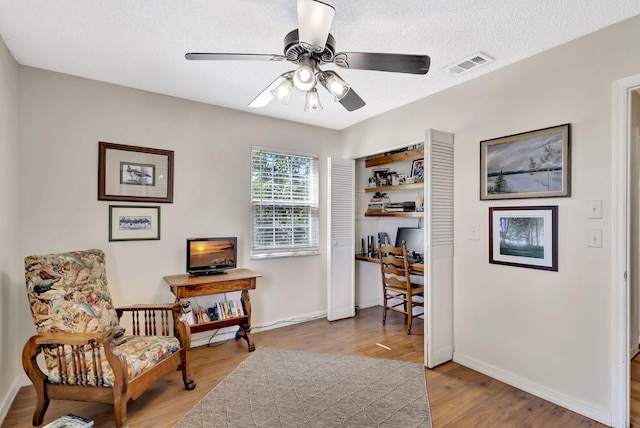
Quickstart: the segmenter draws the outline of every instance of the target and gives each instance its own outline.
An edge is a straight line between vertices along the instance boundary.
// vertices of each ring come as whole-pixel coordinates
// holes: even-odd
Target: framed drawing
[[[558,271],[558,206],[540,206],[522,207],[489,207],[489,263],[553,271]]]
[[[128,206],[109,205],[109,241],[124,241],[147,240],[160,240],[160,206]]]
[[[480,142],[480,200],[552,197],[563,197],[570,196],[570,123],[557,126],[504,137]]]
[[[98,193],[98,200],[106,200],[173,203],[173,171],[174,155],[173,151],[134,146],[122,145],[105,142],[99,142]]]

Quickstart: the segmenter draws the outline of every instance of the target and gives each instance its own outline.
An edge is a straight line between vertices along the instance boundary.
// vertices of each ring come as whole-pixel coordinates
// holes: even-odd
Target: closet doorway
[[[630,362],[633,355],[638,352],[639,316],[640,297],[638,292],[640,256],[640,151],[637,129],[640,125],[638,95],[640,91],[640,74],[614,81],[613,149],[614,171],[613,232],[614,263],[612,269],[612,283],[615,289],[614,318],[615,345],[612,372],[612,427],[626,427],[629,423],[630,384]]]

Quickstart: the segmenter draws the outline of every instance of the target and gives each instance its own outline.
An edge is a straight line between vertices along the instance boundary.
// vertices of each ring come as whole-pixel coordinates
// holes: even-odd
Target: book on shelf
[[[44,426],[43,428],[86,428],[93,427],[94,423],[92,420],[72,414],[68,414],[58,418],[50,423]]]
[[[180,319],[190,325],[192,325],[245,316],[244,309],[240,300],[230,300],[228,301],[219,301],[214,303],[211,307],[207,308],[198,306],[197,309],[193,309],[189,306],[180,316]]]
[[[217,301],[210,307],[199,306],[196,301],[189,301],[190,304],[185,307],[180,315],[180,319],[190,325],[205,323],[232,318],[241,317],[245,316],[244,309],[240,300],[229,300],[227,301]]]
[[[415,201],[405,201],[407,202],[388,203],[384,205],[384,212],[411,212],[415,211]]]

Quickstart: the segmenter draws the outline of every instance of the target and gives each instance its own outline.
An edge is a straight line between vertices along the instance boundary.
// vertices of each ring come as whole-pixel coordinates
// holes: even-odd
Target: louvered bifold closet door
[[[328,203],[327,272],[327,317],[329,321],[355,316],[355,213],[355,160],[328,158],[328,190],[327,199]]]
[[[425,274],[427,317],[425,318],[427,335],[425,342],[426,367],[432,368],[453,358],[453,272],[454,236],[454,135],[430,129],[426,131],[425,142],[426,180],[425,184],[426,204],[426,270]]]

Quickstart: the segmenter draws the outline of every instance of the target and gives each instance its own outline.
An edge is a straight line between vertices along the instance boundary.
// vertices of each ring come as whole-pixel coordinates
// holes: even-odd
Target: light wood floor
[[[630,424],[631,428],[640,428],[640,355],[638,355],[631,361],[630,374]]]
[[[501,427],[563,427],[604,427],[604,425],[543,400],[453,362],[449,362],[426,372],[427,386],[434,427]],[[406,335],[401,314],[389,313],[386,326],[381,325],[381,307],[363,309],[357,316],[351,319],[331,322],[321,319],[252,334],[257,347],[266,347],[395,359],[423,363],[423,322],[417,322],[412,329],[412,335]],[[219,346],[194,348],[189,354],[192,374],[198,386],[192,391],[185,391],[179,372],[164,378],[150,388],[137,400],[130,402],[128,408],[128,422],[131,428],[146,427],[170,427],[242,361],[250,355],[244,340],[231,340]],[[105,404],[52,401],[45,417],[45,424],[65,413],[74,413],[93,419],[97,428],[114,426],[111,407]],[[20,389],[1,427],[30,427],[35,398],[32,386]],[[393,349],[387,350],[376,345],[377,341]]]

